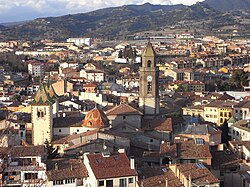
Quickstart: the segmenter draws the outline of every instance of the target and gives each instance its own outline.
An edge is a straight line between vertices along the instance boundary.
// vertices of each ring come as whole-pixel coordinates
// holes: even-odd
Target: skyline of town
[[[102,10],[92,13],[57,18],[39,19],[28,23],[6,26],[0,25],[0,186],[7,187],[222,187],[250,187],[250,39],[247,15],[241,16],[235,9],[230,13],[213,9],[211,6],[217,6],[217,1],[211,0],[212,4],[198,3],[192,6],[155,6],[148,4],[141,6],[126,6]],[[64,3],[79,3],[79,1],[61,1],[60,7],[64,7]],[[46,1],[39,1],[35,6],[41,8]],[[33,6],[35,0],[27,2]],[[158,0],[158,4],[166,1]]]

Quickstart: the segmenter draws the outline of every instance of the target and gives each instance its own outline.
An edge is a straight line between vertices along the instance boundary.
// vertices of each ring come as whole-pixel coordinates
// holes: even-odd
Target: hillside
[[[175,25],[188,22],[188,26],[184,24],[185,27],[192,27],[192,24],[196,24],[196,27],[201,27],[207,29],[215,28],[227,25],[233,25],[237,23],[232,15],[221,13],[210,7],[204,3],[198,3],[192,6],[176,5],[152,5],[147,3],[142,5],[129,5],[118,7],[102,9],[91,12],[57,17],[40,18],[32,21],[10,27],[7,29],[0,29],[0,38],[15,39],[36,39],[51,38],[61,40],[63,40],[69,37],[101,37],[106,39],[123,36],[137,32],[151,30],[156,30]]]

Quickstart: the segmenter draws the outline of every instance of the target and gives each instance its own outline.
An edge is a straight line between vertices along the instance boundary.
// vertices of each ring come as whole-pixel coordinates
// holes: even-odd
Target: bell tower
[[[35,95],[32,103],[31,104],[31,111],[32,131],[32,144],[35,145],[44,145],[45,142],[51,142],[53,135],[53,126],[52,128],[53,122],[53,105],[55,102],[48,92],[47,91],[46,84],[41,83],[38,90]]]
[[[159,114],[159,107],[160,109],[159,101],[160,103],[159,94],[159,87],[158,83],[159,79],[159,70],[157,66],[156,68],[156,64],[155,57],[156,55],[151,43],[149,41],[141,56],[142,60],[142,67],[140,67],[139,71],[140,77],[139,98],[139,107],[142,109],[145,116],[155,116]]]

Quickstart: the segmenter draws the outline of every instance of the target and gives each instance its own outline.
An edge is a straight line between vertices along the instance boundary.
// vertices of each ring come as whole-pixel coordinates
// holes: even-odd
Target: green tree
[[[228,133],[229,133],[229,129],[227,121],[225,119],[224,123],[220,126],[221,132],[222,130],[221,138],[221,142],[227,144],[228,145],[229,138]]]
[[[245,70],[234,70],[232,73],[232,74],[229,81],[230,81],[230,84],[234,85],[238,88],[243,88],[243,86],[246,86],[248,81],[248,73],[246,72],[243,71]]]
[[[15,94],[13,97],[13,101],[21,101],[21,96],[19,94]]]

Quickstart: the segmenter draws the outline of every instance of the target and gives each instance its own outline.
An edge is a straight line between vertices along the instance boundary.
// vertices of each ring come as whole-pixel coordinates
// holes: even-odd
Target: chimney
[[[192,180],[190,175],[189,174],[189,178],[188,182],[189,180],[189,185],[187,186],[192,187]]]
[[[70,168],[72,172],[73,168],[72,164],[70,165],[71,167]]]
[[[168,187],[168,181],[166,177],[165,181],[165,185],[166,183],[165,187]]]
[[[125,153],[125,149],[118,149],[118,153]]]
[[[176,153],[178,158],[180,155],[180,150],[181,152],[180,148],[181,150],[181,146],[180,142],[177,142],[176,145]]]
[[[132,170],[135,169],[135,161],[133,156],[131,156],[130,159],[130,167]]]
[[[58,165],[59,164],[55,163],[55,170],[58,170]]]

